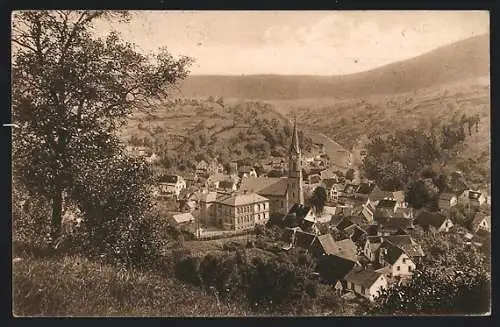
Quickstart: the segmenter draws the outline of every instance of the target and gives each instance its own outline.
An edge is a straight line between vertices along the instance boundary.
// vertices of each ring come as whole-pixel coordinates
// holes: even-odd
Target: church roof
[[[295,119],[294,125],[292,137],[292,141],[290,149],[290,153],[293,153],[300,154],[300,150],[298,133],[296,125],[296,121]]]

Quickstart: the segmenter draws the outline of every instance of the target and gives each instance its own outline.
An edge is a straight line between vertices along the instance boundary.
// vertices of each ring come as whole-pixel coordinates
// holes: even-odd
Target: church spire
[[[296,116],[294,119],[294,125],[292,137],[292,141],[290,149],[290,153],[300,154],[299,140],[297,127],[296,120]]]

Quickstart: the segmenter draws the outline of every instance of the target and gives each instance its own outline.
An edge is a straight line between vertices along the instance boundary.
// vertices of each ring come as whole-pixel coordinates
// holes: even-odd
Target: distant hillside
[[[198,96],[222,96],[228,98],[268,100],[314,98],[335,98],[339,99],[356,98],[373,94],[390,94],[407,92],[444,83],[448,83],[465,79],[489,75],[489,34],[474,37],[445,46],[411,59],[398,62],[365,72],[347,75],[326,77],[318,76],[289,76],[267,75],[231,76],[191,76],[181,85],[181,95],[189,97]]]
[[[161,164],[167,168],[173,168],[182,166],[188,169],[194,167],[195,162],[202,159],[209,160],[218,157],[225,165],[234,160],[257,164],[260,159],[267,159],[271,156],[280,157],[286,156],[292,133],[290,121],[272,108],[271,104],[255,101],[229,101],[219,102],[209,99],[187,99],[183,98],[169,101],[158,105],[157,111],[152,115],[139,112],[129,119],[128,125],[121,131],[121,139],[133,145],[144,145],[152,148],[162,159]],[[299,136],[303,149],[311,150],[312,142],[308,135],[304,135],[299,127]]]

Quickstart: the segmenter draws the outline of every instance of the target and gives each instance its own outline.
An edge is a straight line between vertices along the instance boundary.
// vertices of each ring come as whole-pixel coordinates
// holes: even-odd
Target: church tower
[[[292,140],[289,152],[288,180],[288,196],[292,205],[296,203],[304,205],[303,182],[302,163],[301,150],[300,150],[298,133],[295,118],[292,139]]]

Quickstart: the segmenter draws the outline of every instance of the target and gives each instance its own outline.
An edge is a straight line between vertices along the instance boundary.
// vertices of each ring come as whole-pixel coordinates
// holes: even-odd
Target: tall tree
[[[116,155],[121,147],[114,133],[126,123],[127,116],[135,109],[153,110],[155,104],[154,99],[163,98],[177,81],[186,77],[191,59],[186,57],[174,58],[163,47],[154,57],[144,55],[136,51],[133,45],[122,40],[117,33],[112,32],[104,38],[94,37],[92,27],[98,19],[129,19],[128,12],[96,11],[59,11],[21,11],[13,14],[13,58],[12,77],[13,121],[20,126],[14,137],[14,171],[32,193],[39,194],[51,202],[52,210],[51,228],[53,240],[60,235],[63,195],[70,192],[82,168],[93,162]]]

